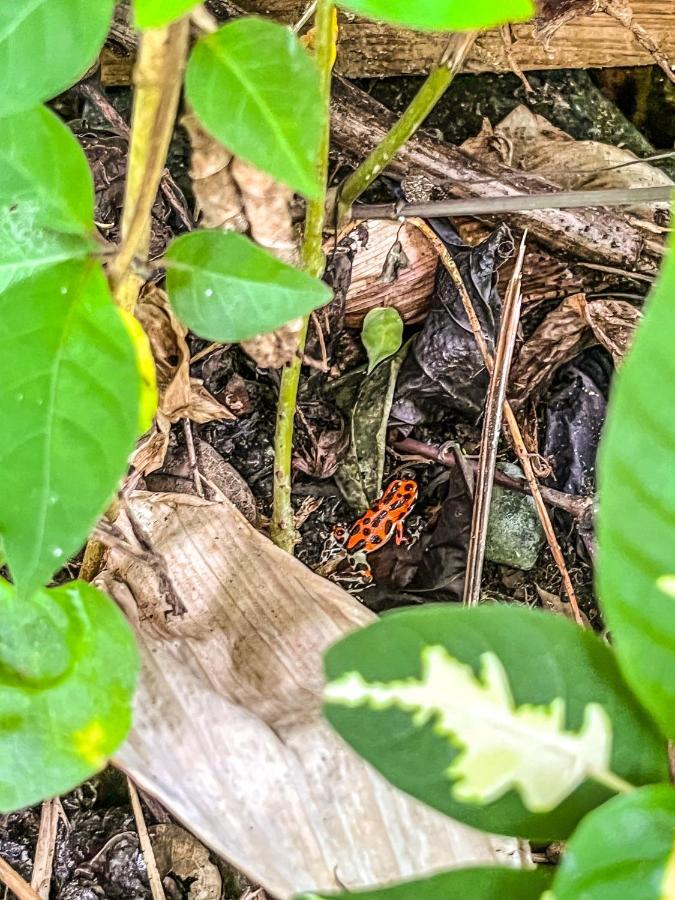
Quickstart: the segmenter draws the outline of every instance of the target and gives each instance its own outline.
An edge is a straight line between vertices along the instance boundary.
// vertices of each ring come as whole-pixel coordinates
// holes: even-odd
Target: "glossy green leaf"
[[[200,337],[219,342],[239,342],[270,331],[323,305],[330,300],[330,291],[325,284],[305,273],[283,263],[242,235],[217,231],[198,231],[180,237],[172,243],[167,253],[167,289],[172,306],[185,324]]]
[[[244,18],[227,23],[218,31],[199,40],[192,51],[186,74],[186,90],[188,101],[204,127],[233,153],[309,198],[318,196],[320,189],[315,165],[323,133],[324,115],[318,83],[318,72],[313,59],[290,30],[270,21],[254,18]]]
[[[94,62],[107,34],[114,6],[114,0],[24,0],[13,2],[0,3],[0,84],[4,85],[0,97],[0,116],[28,109],[59,94],[82,77]]]
[[[131,723],[131,706],[138,670],[138,661],[133,634],[118,608],[102,593],[85,582],[73,582],[57,589],[43,590],[19,600],[12,586],[0,578],[0,802],[1,814],[29,806],[43,799],[66,792],[101,768],[125,738]]]
[[[403,321],[398,311],[392,307],[377,307],[368,312],[363,322],[361,338],[367,352],[369,363],[368,370],[369,374],[380,362],[396,353],[401,346],[403,331]]]
[[[509,900],[538,900],[551,882],[551,871],[543,868],[532,871],[522,871],[500,867],[487,867],[459,869],[443,873],[424,879],[412,881],[378,889],[338,893],[302,894],[296,900],[361,900],[450,900],[454,898],[470,900],[494,900],[500,896]]]
[[[24,596],[43,585],[83,543],[89,531],[112,499],[139,431],[141,383],[134,344],[118,309],[114,306],[100,264],[89,260],[68,262],[44,270],[0,294],[0,425],[3,438],[0,444],[0,533],[12,575]]]
[[[355,749],[397,786],[446,814],[480,828],[542,840],[566,837],[587,812],[611,797],[614,785],[647,783],[666,779],[665,749],[661,736],[623,682],[611,650],[593,634],[582,631],[565,619],[526,609],[495,606],[469,610],[434,606],[391,614],[366,629],[348,636],[327,653],[326,714],[333,725]]]
[[[644,788],[615,798],[590,814],[580,825],[568,843],[553,885],[554,900],[615,900],[620,897],[629,900],[671,900],[675,893],[675,791],[671,786],[659,785]]]
[[[134,13],[136,26],[140,29],[158,28],[169,24],[185,15],[198,5],[199,0],[134,0]]]
[[[94,187],[87,161],[77,141],[67,127],[46,107],[37,107],[25,112],[0,119],[0,284],[0,290],[29,276],[39,268],[88,254],[94,245],[90,237],[94,227]]]
[[[675,335],[675,250],[671,247],[665,266],[649,300],[646,315],[637,332],[631,352],[616,377],[598,463],[599,487],[598,541],[599,551],[597,575],[600,600],[624,674],[641,701],[653,714],[667,735],[675,739],[675,548],[675,357],[672,352]]]
[[[535,7],[531,0],[453,0],[363,0],[339,0],[339,6],[370,18],[421,30],[458,31],[492,27],[509,22],[525,21],[535,15]]]

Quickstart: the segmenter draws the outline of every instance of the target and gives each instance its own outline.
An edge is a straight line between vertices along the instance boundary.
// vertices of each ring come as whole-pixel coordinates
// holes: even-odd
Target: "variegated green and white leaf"
[[[504,667],[496,655],[488,651],[480,657],[480,674],[476,676],[472,668],[452,657],[443,646],[424,646],[421,655],[422,677],[390,682],[366,682],[358,672],[350,672],[326,686],[326,701],[354,707],[368,705],[375,710],[395,707],[410,713],[416,728],[432,722],[437,734],[442,735],[461,750],[448,768],[454,797],[462,802],[484,804],[494,801],[513,788],[518,791],[526,807],[535,813],[552,810],[588,777],[606,783],[614,778],[609,768],[612,740],[612,724],[601,705],[592,702],[585,707],[583,725],[577,734],[565,729],[565,701],[558,696],[547,706],[515,706]]]
[[[398,786],[452,816],[483,828],[538,838],[565,837],[585,813],[631,782],[641,784],[664,777],[664,749],[658,734],[623,683],[609,647],[565,620],[522,609],[489,606],[476,610],[432,607],[393,614],[362,632],[351,635],[328,652],[326,663],[329,682],[326,688],[327,717],[350,743]]]

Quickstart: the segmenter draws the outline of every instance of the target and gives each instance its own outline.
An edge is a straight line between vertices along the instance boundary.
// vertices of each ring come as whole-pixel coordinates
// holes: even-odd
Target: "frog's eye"
[[[403,490],[406,491],[413,491],[417,489],[417,484],[413,481],[406,481],[402,486]]]

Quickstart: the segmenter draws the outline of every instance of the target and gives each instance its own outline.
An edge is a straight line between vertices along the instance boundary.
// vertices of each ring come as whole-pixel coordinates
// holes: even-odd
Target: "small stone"
[[[527,571],[534,567],[539,553],[545,541],[545,537],[532,497],[495,485],[493,492],[486,542],[486,558],[490,561]],[[502,467],[505,474],[522,479],[522,473],[518,467],[508,463]]]

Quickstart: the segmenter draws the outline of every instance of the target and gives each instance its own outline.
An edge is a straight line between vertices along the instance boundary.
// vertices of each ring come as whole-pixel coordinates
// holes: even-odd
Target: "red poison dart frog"
[[[383,494],[348,530],[338,525],[333,531],[322,562],[327,563],[331,559],[335,560],[336,566],[323,566],[318,570],[328,575],[334,574],[334,580],[354,580],[355,574],[359,581],[369,583],[372,579],[370,567],[363,557],[383,547],[393,536],[397,545],[402,543],[404,522],[414,507],[418,494],[418,487],[415,481],[408,479],[397,479],[390,483]],[[351,566],[347,578],[343,577],[338,567],[339,562],[344,559],[350,560]]]

